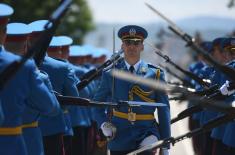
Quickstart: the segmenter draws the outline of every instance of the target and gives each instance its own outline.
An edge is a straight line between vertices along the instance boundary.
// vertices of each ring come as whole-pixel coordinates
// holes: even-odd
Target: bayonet
[[[211,55],[208,54],[208,53],[195,43],[195,39],[188,34],[183,31],[173,22],[149,4],[145,3],[147,6],[148,7],[162,18],[169,24],[168,28],[183,39],[187,44],[187,46],[189,46],[196,52],[204,57],[207,61],[213,65],[223,73],[229,77],[230,79],[234,81],[235,79],[235,69],[225,65],[219,63],[214,59],[213,59]]]

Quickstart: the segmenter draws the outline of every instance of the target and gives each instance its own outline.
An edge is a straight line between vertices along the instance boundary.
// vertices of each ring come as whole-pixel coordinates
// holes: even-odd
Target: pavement
[[[194,155],[193,149],[192,146],[191,138],[187,138],[177,143],[173,146],[171,146],[170,153],[170,155]],[[171,126],[172,136],[175,137],[184,134],[189,131],[188,128],[188,118],[181,120],[175,123]],[[174,101],[170,101],[171,111],[171,116],[172,118],[178,116],[176,115],[182,111],[187,108],[187,103],[185,102],[180,103],[180,104]]]

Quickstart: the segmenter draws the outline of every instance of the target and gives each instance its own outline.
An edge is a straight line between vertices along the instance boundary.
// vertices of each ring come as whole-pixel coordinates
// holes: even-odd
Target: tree
[[[58,35],[67,35],[73,38],[74,39],[74,43],[78,44],[82,44],[83,43],[83,39],[86,33],[94,29],[94,26],[91,12],[85,0],[73,0],[73,2],[69,10],[65,16],[62,20],[60,25],[56,33]],[[14,8],[14,13],[11,17],[10,23],[11,22],[18,22],[29,23],[36,20],[44,19],[48,19],[50,14],[57,8],[60,2],[55,0],[49,0],[45,1],[41,0],[17,0],[11,1],[13,0],[5,0],[4,2],[10,5]]]

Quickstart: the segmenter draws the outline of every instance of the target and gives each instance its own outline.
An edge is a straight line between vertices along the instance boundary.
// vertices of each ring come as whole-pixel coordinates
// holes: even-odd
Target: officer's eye
[[[137,46],[141,44],[142,42],[143,41],[135,40],[125,40],[124,43],[128,46],[133,45]]]

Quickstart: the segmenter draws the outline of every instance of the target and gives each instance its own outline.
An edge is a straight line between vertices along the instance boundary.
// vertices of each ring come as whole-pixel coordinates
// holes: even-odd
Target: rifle
[[[235,114],[234,107],[230,112],[213,120],[210,121],[206,124],[199,128],[193,130],[193,131],[185,133],[185,134],[175,137],[171,137],[167,139],[163,140],[157,142],[141,148],[132,152],[131,152],[127,155],[135,155],[137,154],[148,150],[160,148],[165,146],[169,144],[175,145],[174,144],[183,140],[187,138],[190,138],[197,135],[207,132],[216,127],[223,124],[227,123],[231,121],[235,118]]]
[[[144,106],[161,107],[166,106],[165,104],[159,103],[142,102],[136,101],[119,101],[115,103],[116,102],[104,102],[92,101],[89,99],[79,97],[67,96],[63,96],[59,94],[55,94],[57,98],[57,99],[61,105],[75,105],[79,106],[100,107],[124,107],[122,106],[129,107],[137,107]]]
[[[122,58],[121,55],[123,52],[122,48],[121,50],[120,50],[112,55],[111,58],[98,67],[94,69],[91,70],[82,76],[80,80],[82,81],[77,84],[77,89],[80,90],[87,86],[88,84],[98,76],[101,75],[102,71],[106,68],[108,67],[109,69],[111,64],[113,65],[117,62]]]
[[[183,73],[189,77],[197,82],[201,85],[207,88],[210,86],[210,82],[209,84],[206,80],[200,78],[196,75],[193,73],[189,71],[185,70],[172,61],[169,56],[162,54],[162,51],[159,49],[153,46],[150,43],[146,42],[156,50],[154,52],[158,55],[164,59],[165,59],[165,62],[170,64]]]
[[[157,14],[162,18],[169,24],[168,28],[183,39],[187,44],[187,46],[189,46],[196,52],[204,57],[207,61],[213,65],[219,70],[227,76],[232,80],[234,81],[235,77],[235,69],[225,65],[223,65],[219,63],[208,54],[208,53],[195,43],[195,39],[188,34],[181,30],[178,26],[165,16],[150,5],[146,3],[145,3],[151,10]]]
[[[120,79],[142,84],[159,91],[165,92],[166,91],[170,93],[179,93],[184,94],[186,98],[191,100],[195,102],[194,105],[199,105],[203,107],[210,108],[217,110],[217,111],[226,112],[225,108],[229,109],[227,105],[225,104],[216,104],[219,102],[212,99],[213,98],[208,98],[208,96],[206,96],[200,99],[197,98],[201,97],[196,94],[194,94],[186,89],[181,87],[173,86],[166,85],[166,84],[159,81],[156,82],[155,80],[151,79],[147,79],[139,76],[133,75],[127,72],[115,70],[113,70],[112,73],[112,75]],[[231,89],[234,89],[234,83],[231,83]],[[216,90],[216,92],[219,91],[221,90]],[[232,109],[232,106],[228,106],[231,107]],[[220,101],[219,103],[221,103]]]
[[[164,67],[163,65],[159,64],[160,67],[164,68],[166,72],[167,72],[178,79],[184,83],[181,85],[185,85],[189,87],[194,88],[195,86],[193,84],[186,80],[182,78],[173,72],[167,67],[166,66]]]
[[[216,90],[217,92],[219,88],[218,84],[216,84],[207,89],[205,89],[201,91],[196,91],[193,89],[189,89],[188,87],[189,93],[192,92],[192,94],[199,95],[199,96],[203,96],[205,95],[209,97],[210,96],[216,92]],[[169,100],[179,100],[183,101],[181,100],[186,100],[187,98],[183,93],[182,95],[169,98]]]
[[[65,0],[65,1],[61,3],[61,4],[53,13],[50,18],[48,22],[45,26],[45,30],[38,40],[33,45],[27,52],[26,54],[22,56],[20,60],[17,60],[7,66],[0,74],[0,90],[2,90],[7,82],[14,76],[17,72],[26,62],[28,60],[34,56],[38,56],[36,58],[36,63],[38,63],[40,62],[42,58],[41,57],[48,47],[51,39],[55,31],[58,26],[60,20],[63,16],[70,5],[71,5],[72,1],[70,0]],[[39,57],[40,55],[40,59]]]

